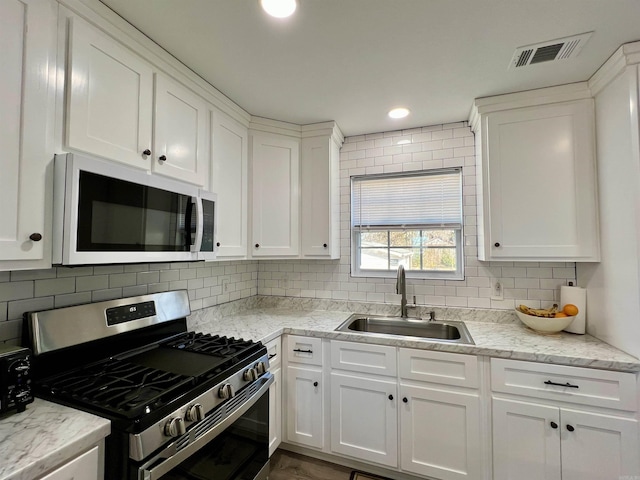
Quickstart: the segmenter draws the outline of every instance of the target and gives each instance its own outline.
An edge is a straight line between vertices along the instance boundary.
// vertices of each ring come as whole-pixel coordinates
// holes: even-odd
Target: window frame
[[[372,228],[364,230],[354,227],[353,204],[354,181],[371,180],[378,178],[430,176],[458,171],[460,175],[460,205],[462,211],[463,205],[463,175],[461,167],[433,169],[390,174],[360,175],[350,177],[350,220],[349,218],[351,265],[350,277],[367,278],[396,278],[396,270],[359,269],[362,249],[360,245],[360,233],[364,231],[392,232],[399,231],[455,230],[456,267],[456,271],[426,270],[405,270],[407,278],[412,278],[430,280],[464,280],[464,216],[461,210],[460,215],[460,228],[450,227],[435,227],[429,228],[424,226],[396,225],[391,225],[387,228]],[[393,249],[388,239],[387,245],[380,248]],[[421,244],[421,250],[428,248]]]

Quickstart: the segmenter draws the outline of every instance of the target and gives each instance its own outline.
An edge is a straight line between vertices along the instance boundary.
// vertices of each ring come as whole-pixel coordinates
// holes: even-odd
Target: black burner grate
[[[260,349],[261,345],[257,343],[231,337],[222,337],[218,335],[214,335],[191,332],[188,333],[176,340],[171,341],[165,344],[165,346],[182,350],[205,354],[222,358],[243,357]]]
[[[130,418],[156,410],[175,397],[192,388],[193,378],[132,363],[125,360],[111,359],[103,363],[86,367],[52,378],[40,385],[56,397],[91,405],[105,411]]]

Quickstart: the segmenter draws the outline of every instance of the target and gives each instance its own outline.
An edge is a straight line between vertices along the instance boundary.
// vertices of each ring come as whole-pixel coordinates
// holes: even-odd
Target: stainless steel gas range
[[[186,317],[190,312],[187,291],[175,291],[31,313],[25,316],[25,342],[33,351],[33,384],[37,396],[106,417],[112,421],[112,434],[106,439],[105,476],[107,480],[199,479],[204,480],[262,480],[268,477],[269,386],[273,381],[266,348],[259,342],[191,332],[186,328]]]

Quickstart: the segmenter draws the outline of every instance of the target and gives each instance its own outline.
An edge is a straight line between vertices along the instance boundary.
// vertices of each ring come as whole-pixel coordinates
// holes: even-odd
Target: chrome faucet
[[[397,272],[396,293],[401,295],[401,318],[408,318],[407,306],[406,289],[406,280],[405,271],[403,265],[399,265]]]

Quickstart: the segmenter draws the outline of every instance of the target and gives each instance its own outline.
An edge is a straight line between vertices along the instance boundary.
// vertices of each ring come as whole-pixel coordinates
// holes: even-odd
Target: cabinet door
[[[142,154],[146,150],[151,150],[153,77],[151,68],[144,60],[129,51],[119,43],[75,16],[70,25],[69,66],[67,81],[67,109],[66,142],[68,147],[128,164],[135,167],[150,169],[149,156]]]
[[[273,454],[280,444],[282,436],[282,393],[281,368],[276,368],[271,372],[274,377],[274,381],[269,388],[269,457]]]
[[[207,106],[203,99],[191,92],[181,85],[160,74],[155,75],[155,99],[154,156],[152,166],[154,172],[201,186],[208,187],[209,164],[207,149]]]
[[[243,258],[247,256],[248,222],[248,133],[247,128],[239,124],[221,112],[213,111],[211,117],[212,166],[211,181],[211,190],[217,194],[218,204],[218,222],[217,229],[219,246],[218,244],[217,258],[230,257]]]
[[[638,438],[638,428],[637,421],[633,419],[562,409],[561,413],[562,429],[562,480],[593,480],[631,478],[640,478]],[[574,428],[571,432],[568,427]]]
[[[46,172],[48,163],[53,159],[52,136],[53,113],[55,109],[53,76],[55,68],[55,47],[56,3],[46,0],[8,0],[0,2],[0,50],[2,54],[2,68],[0,72],[0,114],[2,118],[2,128],[0,132],[0,203],[2,210],[0,217],[0,261],[42,260],[45,256],[45,243],[49,245],[48,239],[36,240],[49,234],[45,232]],[[6,268],[24,268],[25,264],[7,263]],[[33,266],[42,268],[41,264]]]
[[[287,380],[285,389],[287,394],[287,441],[296,443],[311,447],[323,448],[324,425],[322,371],[317,369],[287,366]]]
[[[385,379],[371,379],[340,374],[333,372],[331,376],[331,451],[360,459],[393,467],[397,467],[397,389],[396,382]]]
[[[294,256],[299,254],[299,142],[292,138],[279,135],[253,134],[251,139],[252,199],[252,240],[251,251],[253,257],[284,256]]]
[[[558,408],[536,404],[493,398],[493,458],[494,480],[561,480],[560,459],[560,414]]]
[[[488,114],[486,120],[487,144],[483,151],[484,168],[488,168],[484,190],[488,189],[488,206],[490,214],[483,217],[490,231],[484,240],[484,260],[544,260],[599,261],[599,249],[595,174],[593,101],[589,99],[563,103],[501,111]]]
[[[401,430],[401,470],[444,480],[465,479],[478,479],[482,478],[481,457],[480,420],[479,398],[477,394],[468,394],[429,388],[422,388],[401,384],[400,389],[401,402],[400,406]]]
[[[3,0],[0,4],[0,48],[3,66],[0,70],[0,134],[0,203],[2,210],[0,225],[0,260],[38,260],[44,257],[43,241],[34,241],[30,239],[31,234],[45,235],[45,174],[47,165],[53,158],[49,131],[51,127],[54,108],[54,85],[50,84],[55,64],[55,45],[56,3],[45,0]]]
[[[41,480],[98,480],[102,478],[100,471],[101,465],[99,451],[99,447],[96,446],[50,473],[41,478]]]
[[[302,224],[301,235],[301,247],[302,255],[307,257],[336,259],[340,257],[339,226],[340,205],[339,200],[339,148],[331,138],[323,137],[312,137],[302,139],[301,170],[301,220]]]

